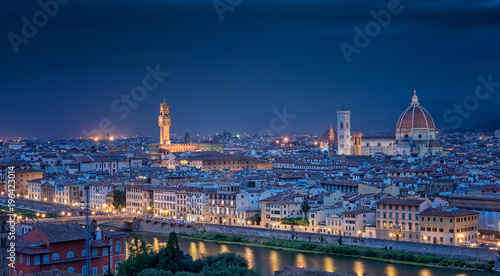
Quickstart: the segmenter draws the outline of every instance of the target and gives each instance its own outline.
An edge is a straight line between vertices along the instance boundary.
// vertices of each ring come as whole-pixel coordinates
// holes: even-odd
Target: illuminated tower
[[[357,132],[353,133],[353,155],[358,156],[360,156],[362,153],[362,145],[361,147],[362,141],[362,135],[364,135],[360,132]]]
[[[334,154],[334,143],[335,135],[334,133],[332,124],[331,124],[329,133],[328,148],[328,156],[329,158],[333,158]]]
[[[170,139],[170,135],[171,117],[169,111],[169,104],[166,103],[164,98],[164,102],[160,104],[160,114],[158,118],[158,124],[160,128],[160,145],[170,145],[171,143]]]
[[[337,111],[338,131],[337,133],[338,137],[338,155],[352,155],[351,142],[350,119],[351,111],[348,111],[343,108],[341,111]]]

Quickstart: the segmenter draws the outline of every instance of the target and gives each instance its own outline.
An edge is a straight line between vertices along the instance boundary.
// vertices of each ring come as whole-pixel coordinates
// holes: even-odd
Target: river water
[[[196,259],[204,255],[214,255],[225,252],[230,252],[242,255],[248,260],[250,267],[255,267],[263,276],[273,275],[273,271],[279,270],[285,266],[303,267],[307,268],[354,275],[359,276],[467,276],[477,276],[481,275],[498,276],[500,274],[488,272],[466,271],[453,269],[428,267],[393,263],[366,259],[354,257],[331,255],[316,253],[306,253],[282,249],[278,249],[256,246],[250,246],[231,244],[227,244],[179,237],[179,245],[183,251],[188,253]],[[137,233],[145,240],[147,244],[151,244],[156,251],[165,246],[168,239],[168,234],[143,233]],[[131,240],[134,234],[127,239]]]

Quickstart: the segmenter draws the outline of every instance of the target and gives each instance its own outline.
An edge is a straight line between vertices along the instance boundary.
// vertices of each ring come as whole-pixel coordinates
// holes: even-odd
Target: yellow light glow
[[[111,135],[109,138],[110,141],[113,141],[114,139],[113,135],[112,137]]]
[[[95,141],[97,142],[99,139],[98,137],[95,137],[94,140]]]

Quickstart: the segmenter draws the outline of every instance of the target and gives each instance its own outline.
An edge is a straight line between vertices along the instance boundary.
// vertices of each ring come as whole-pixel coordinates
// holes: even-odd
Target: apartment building
[[[463,209],[453,208],[428,208],[420,213],[421,231],[422,236],[420,242],[427,243],[461,246],[465,243],[478,243],[478,213],[476,212]]]
[[[377,238],[382,239],[400,240],[405,241],[416,242],[420,242],[420,225],[419,214],[427,208],[427,201],[418,199],[407,199],[385,198],[376,202],[376,234]]]

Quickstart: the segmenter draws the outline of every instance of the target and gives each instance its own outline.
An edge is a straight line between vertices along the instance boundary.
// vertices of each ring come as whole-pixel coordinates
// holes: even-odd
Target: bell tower
[[[169,110],[169,104],[165,103],[165,97],[163,103],[160,104],[160,114],[158,117],[158,123],[160,130],[160,145],[170,145],[171,143],[170,138],[170,134],[171,118]]]
[[[341,111],[337,111],[337,121],[338,127],[337,125],[338,133],[337,131],[338,139],[338,155],[352,155],[351,141],[351,137],[350,120],[351,111],[345,110],[344,107]]]

